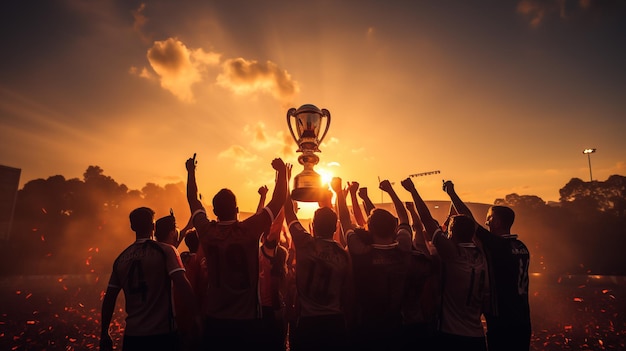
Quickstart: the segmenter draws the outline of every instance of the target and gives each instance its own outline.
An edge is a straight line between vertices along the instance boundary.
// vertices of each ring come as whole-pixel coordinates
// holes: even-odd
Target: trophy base
[[[296,188],[291,193],[291,198],[296,201],[303,202],[318,202],[322,200],[323,196],[322,190],[319,188]]]

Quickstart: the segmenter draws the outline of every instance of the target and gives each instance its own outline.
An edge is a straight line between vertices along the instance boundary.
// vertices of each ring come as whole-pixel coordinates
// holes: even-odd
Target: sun
[[[321,180],[322,186],[329,186],[334,175],[332,172],[325,169],[319,168],[321,169],[316,169],[316,172],[321,175]]]

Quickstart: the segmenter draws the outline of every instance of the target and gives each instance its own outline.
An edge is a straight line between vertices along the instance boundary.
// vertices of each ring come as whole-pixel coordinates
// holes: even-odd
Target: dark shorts
[[[308,317],[300,317],[294,332],[293,344],[291,346],[291,350],[296,351],[323,350],[327,351],[340,350],[345,351],[347,344],[346,322],[343,314],[337,314],[333,315],[328,315]]]
[[[252,350],[258,348],[258,340],[261,329],[261,319],[245,320],[213,319],[209,318],[204,321],[203,340],[203,349],[219,351],[220,350]]]
[[[168,334],[164,334],[144,336],[132,336],[124,335],[122,350],[125,351],[141,351],[145,350],[158,351],[175,351],[180,349],[180,345],[179,338],[177,333],[170,333]]]
[[[435,339],[435,344],[438,349],[445,350],[452,350],[475,351],[487,351],[486,341],[484,337],[472,337],[449,334],[440,332],[436,334]]]
[[[530,348],[531,335],[532,333],[530,324],[515,325],[513,324],[499,324],[491,322],[487,324],[488,328],[487,335],[487,340],[489,351],[499,351],[503,350],[510,351],[528,351]]]

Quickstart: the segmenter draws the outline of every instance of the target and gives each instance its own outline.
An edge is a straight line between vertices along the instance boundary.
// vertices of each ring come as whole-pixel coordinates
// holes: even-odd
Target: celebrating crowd
[[[379,187],[391,197],[396,214],[374,206],[364,189],[356,182],[342,183],[341,178],[333,178],[330,187],[321,197],[309,228],[305,228],[298,219],[298,203],[290,198],[291,165],[277,158],[271,164],[277,175],[270,201],[265,204],[268,187],[260,186],[258,211],[244,220],[239,221],[236,195],[225,187],[213,197],[213,214],[207,213],[199,198],[196,181],[196,154],[185,163],[188,174],[187,195],[192,217],[179,233],[173,213],[156,221],[154,211],[143,206],[131,212],[130,223],[137,239],[115,259],[102,306],[100,350],[113,350],[109,329],[119,291],[124,290],[126,318],[122,349],[127,350],[393,350],[529,350],[531,333],[528,287],[529,251],[511,230],[515,214],[509,207],[491,206],[484,228],[458,196],[451,181],[444,181],[443,189],[451,199],[449,216],[440,223],[434,218],[409,177],[400,183],[414,201],[403,203],[388,180],[381,181]],[[184,239],[189,252],[178,253],[177,248]]]

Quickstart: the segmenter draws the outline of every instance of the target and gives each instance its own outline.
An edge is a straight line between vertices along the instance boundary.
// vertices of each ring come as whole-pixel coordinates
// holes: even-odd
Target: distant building
[[[20,177],[21,173],[21,169],[0,165],[0,239],[5,240],[10,238],[11,231]]]

